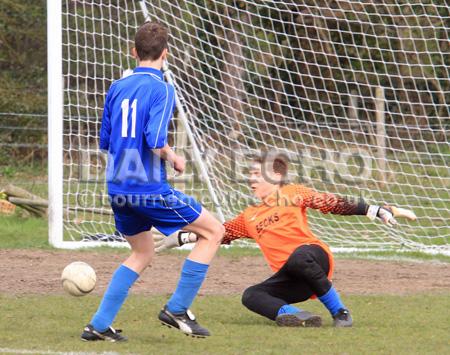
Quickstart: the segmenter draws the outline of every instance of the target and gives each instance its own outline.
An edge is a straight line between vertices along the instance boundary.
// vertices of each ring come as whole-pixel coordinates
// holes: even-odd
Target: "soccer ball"
[[[95,288],[96,282],[96,274],[93,268],[85,262],[77,261],[78,262],[73,262],[66,266],[62,272],[61,279],[64,290],[73,296],[83,296],[91,292]]]

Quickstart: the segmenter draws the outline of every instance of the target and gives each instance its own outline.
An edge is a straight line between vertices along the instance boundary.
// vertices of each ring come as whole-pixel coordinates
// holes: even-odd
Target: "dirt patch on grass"
[[[97,273],[98,283],[94,293],[99,294],[104,292],[112,273],[125,257],[123,253],[49,251],[35,250],[0,250],[0,293],[13,295],[32,294],[63,294],[60,282],[60,273],[67,264],[73,261],[84,261],[93,266]],[[427,262],[402,262],[363,260],[349,260],[337,259],[335,268],[334,283],[338,290],[346,294],[384,294],[403,295],[408,294],[450,291],[450,267],[446,264]],[[246,287],[262,281],[272,274],[262,257],[249,256],[237,258],[218,256],[212,264],[206,281],[201,290],[201,294],[240,294]],[[146,270],[133,288],[134,294],[170,294],[175,288],[181,267],[185,257],[180,255],[162,255],[157,257],[152,267]]]

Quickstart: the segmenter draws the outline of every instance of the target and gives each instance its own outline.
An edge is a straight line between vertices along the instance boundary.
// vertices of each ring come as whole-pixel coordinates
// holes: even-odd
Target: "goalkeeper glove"
[[[366,214],[369,218],[369,219],[373,220],[377,217],[385,224],[389,226],[393,226],[397,224],[397,222],[394,217],[394,214],[392,210],[389,206],[382,206],[382,207],[374,205],[370,205]]]
[[[413,221],[417,219],[417,218],[413,211],[402,208],[391,206],[387,206],[379,207],[381,206],[370,205],[366,214],[372,221],[377,217],[381,219],[383,223],[389,226],[393,226],[393,225],[397,224],[395,217],[403,217]]]
[[[178,247],[188,243],[193,243],[197,241],[197,235],[193,233],[186,231],[181,230],[168,236],[158,235],[154,235],[155,247],[155,253],[159,253],[163,251]]]

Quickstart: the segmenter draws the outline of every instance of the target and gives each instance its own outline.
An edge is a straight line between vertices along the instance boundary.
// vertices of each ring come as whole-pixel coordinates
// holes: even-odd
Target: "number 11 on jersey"
[[[122,112],[122,137],[127,137],[128,135],[128,123],[129,103],[129,99],[124,99],[121,104]],[[131,137],[135,139],[136,125],[136,117],[137,103],[137,99],[134,99],[131,105],[132,112],[131,113],[132,124],[131,131]]]

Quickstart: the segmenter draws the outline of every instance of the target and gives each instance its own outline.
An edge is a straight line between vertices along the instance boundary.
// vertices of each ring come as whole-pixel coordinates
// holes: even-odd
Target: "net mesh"
[[[170,31],[170,64],[195,141],[203,155],[201,165],[192,159],[192,143],[179,120],[174,119],[171,129],[171,143],[188,158],[189,168],[183,179],[171,177],[171,182],[178,188],[196,197],[211,210],[216,210],[198,169],[207,169],[225,218],[231,218],[253,200],[244,176],[249,154],[260,150],[281,152],[290,159],[290,180],[312,186],[318,190],[349,196],[362,196],[370,203],[388,203],[413,209],[420,219],[391,230],[366,218],[322,215],[314,211],[309,213],[311,229],[333,247],[387,250],[429,250],[450,252],[449,205],[449,110],[450,98],[448,25],[450,20],[448,7],[444,1],[281,1],[229,1],[221,0],[171,1],[155,0],[143,2],[150,19],[163,22]],[[114,233],[113,219],[105,194],[104,159],[98,151],[98,136],[105,95],[111,83],[136,64],[130,54],[136,28],[144,22],[145,15],[138,1],[86,1],[65,1],[63,8],[64,120],[64,166],[65,240],[81,240],[85,235]]]

